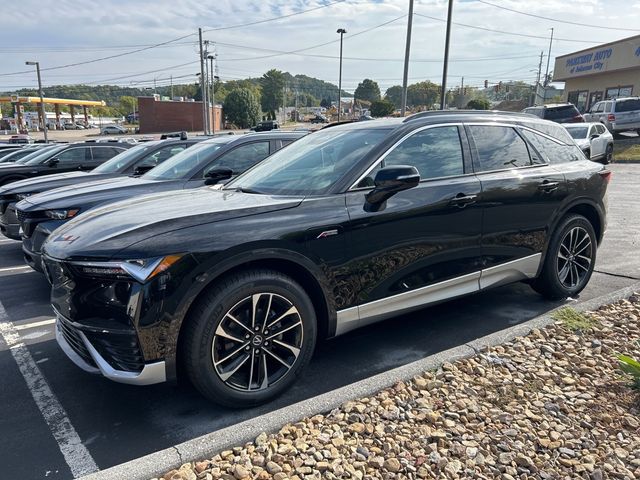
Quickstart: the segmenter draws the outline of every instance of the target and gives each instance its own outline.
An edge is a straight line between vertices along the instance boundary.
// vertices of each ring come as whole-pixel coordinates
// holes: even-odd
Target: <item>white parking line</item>
[[[20,266],[18,267],[14,267],[0,268],[0,273],[4,272],[15,271],[25,271],[25,274],[27,270],[32,270],[31,267],[27,266]]]
[[[97,465],[72,425],[64,409],[51,389],[24,343],[21,340],[17,329],[9,319],[3,306],[0,301],[0,334],[9,348],[30,391],[34,400],[58,445],[72,473],[74,478],[98,471]]]
[[[52,319],[48,319],[40,321],[23,324],[18,325],[14,325],[15,330],[19,331],[48,325],[55,324],[56,319],[54,318]]]

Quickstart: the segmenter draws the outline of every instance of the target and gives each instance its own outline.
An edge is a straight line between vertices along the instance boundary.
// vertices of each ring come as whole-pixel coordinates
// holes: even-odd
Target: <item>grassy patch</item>
[[[570,307],[564,307],[555,311],[550,315],[553,319],[561,323],[563,326],[572,331],[581,331],[590,329],[597,324],[596,320],[589,316]]]
[[[614,150],[613,157],[614,161],[618,161],[622,162],[631,160],[640,161],[640,144],[635,144],[630,145],[626,143],[616,143],[614,146]]]
[[[627,355],[621,354],[617,356],[619,363],[620,369],[631,378],[631,386],[636,389],[640,390],[640,361],[637,360]],[[638,346],[640,346],[640,340],[637,341]]]

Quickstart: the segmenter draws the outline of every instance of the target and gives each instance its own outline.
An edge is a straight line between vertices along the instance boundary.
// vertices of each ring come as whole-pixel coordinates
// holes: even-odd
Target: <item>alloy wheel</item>
[[[297,360],[303,344],[303,324],[301,316],[295,305],[283,296],[273,293],[264,292],[253,294],[243,299],[226,312],[216,329],[212,344],[212,361],[216,373],[226,385],[237,390],[248,392],[262,391],[272,386],[287,375]]]
[[[593,245],[589,234],[586,229],[577,226],[570,229],[564,236],[560,244],[557,259],[557,273],[560,283],[567,288],[573,289],[579,286],[589,274],[593,256]]]

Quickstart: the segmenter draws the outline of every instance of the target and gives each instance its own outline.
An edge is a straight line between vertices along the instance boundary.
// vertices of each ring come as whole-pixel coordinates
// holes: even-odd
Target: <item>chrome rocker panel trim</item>
[[[109,379],[116,382],[133,385],[148,385],[166,382],[166,369],[164,361],[147,364],[143,367],[142,371],[138,373],[117,370],[110,366],[106,361],[95,349],[81,331],[78,332],[90,355],[98,367],[98,369],[86,363],[72,348],[61,333],[59,324],[60,320],[57,317],[56,324],[56,340],[65,354],[80,368],[90,373],[96,374],[100,374]]]
[[[431,304],[447,300],[493,287],[535,277],[538,271],[543,254],[539,253],[533,255],[431,285],[353,307],[337,311],[336,337],[349,331],[404,313],[419,309]]]

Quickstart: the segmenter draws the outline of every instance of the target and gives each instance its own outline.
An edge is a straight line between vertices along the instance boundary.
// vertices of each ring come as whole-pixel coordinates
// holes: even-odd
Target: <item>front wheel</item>
[[[182,355],[189,378],[196,388],[207,398],[222,405],[233,407],[248,407],[266,402],[283,392],[293,383],[311,357],[315,345],[317,329],[315,312],[311,301],[302,287],[291,278],[278,272],[269,270],[253,270],[235,274],[223,280],[209,290],[193,309],[185,327]]]
[[[549,300],[559,300],[579,294],[586,286],[593,272],[596,260],[597,244],[595,232],[590,222],[584,217],[580,215],[571,215],[564,218],[557,227],[550,241],[541,273],[531,284],[532,288]]]

